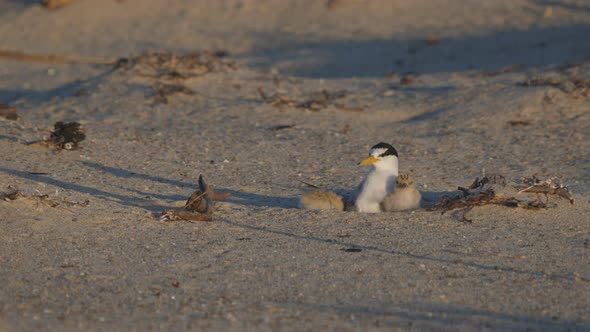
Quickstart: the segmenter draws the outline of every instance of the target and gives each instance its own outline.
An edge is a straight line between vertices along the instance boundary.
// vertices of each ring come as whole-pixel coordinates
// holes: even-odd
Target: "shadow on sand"
[[[55,179],[48,175],[33,173],[0,167],[1,172],[29,180],[53,185],[67,190],[71,190],[90,195],[109,201],[118,203],[127,206],[140,208],[148,210],[152,212],[159,212],[172,207],[148,203],[150,202],[144,198],[147,196],[169,201],[177,201],[187,199],[189,194],[185,196],[179,195],[164,195],[142,191],[138,189],[124,187],[113,184],[113,186],[126,190],[135,195],[126,195],[114,193],[90,187]],[[284,197],[264,195],[239,191],[233,189],[229,189],[218,187],[214,187],[221,192],[227,192],[231,194],[231,198],[225,201],[235,204],[247,206],[278,208],[296,208],[298,203],[298,197]],[[83,161],[82,164],[88,167],[108,173],[116,177],[125,178],[133,178],[156,182],[176,186],[191,188],[194,190],[198,189],[198,184],[194,183],[172,180],[150,175],[135,173],[124,169],[106,166],[91,162]]]
[[[342,315],[371,316],[387,325],[387,319],[392,319],[396,322],[400,319],[408,320],[407,329],[460,330],[464,328],[475,330],[488,329],[510,331],[518,330],[527,331],[535,330],[556,331],[584,331],[590,329],[590,324],[585,321],[577,321],[569,319],[561,319],[557,316],[547,317],[514,314],[474,308],[462,305],[435,303],[409,303],[405,304],[393,303],[377,303],[373,306],[369,306],[346,304],[324,304],[297,302],[296,303],[307,310]]]
[[[586,38],[590,31],[590,25],[571,25],[547,28],[534,27],[528,30],[500,31],[478,36],[442,39],[436,42],[419,39],[324,40],[311,40],[294,35],[282,33],[258,34],[258,45],[253,52],[238,56],[254,67],[264,71],[276,68],[281,74],[304,77],[321,78],[380,77],[392,72],[399,73],[412,72],[420,74],[474,71],[497,71],[508,66],[520,64],[525,68],[558,65],[585,60],[590,57],[590,39]],[[546,3],[564,5],[557,1],[539,1],[540,5]],[[582,10],[590,10],[586,6]]]

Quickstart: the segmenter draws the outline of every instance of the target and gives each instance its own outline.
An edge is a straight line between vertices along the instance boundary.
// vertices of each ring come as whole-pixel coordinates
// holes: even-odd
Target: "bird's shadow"
[[[462,192],[458,190],[453,191],[421,191],[422,199],[421,197],[420,208],[427,209],[432,208],[442,201],[445,197],[452,198],[461,196]]]

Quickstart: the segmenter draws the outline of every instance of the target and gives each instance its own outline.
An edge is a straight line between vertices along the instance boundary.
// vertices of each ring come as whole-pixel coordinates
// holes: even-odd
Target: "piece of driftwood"
[[[213,188],[207,185],[202,175],[200,175],[198,181],[199,189],[191,194],[183,208],[163,211],[163,212],[159,220],[163,222],[182,220],[193,222],[213,221],[214,201],[224,200],[232,196],[228,193],[218,193],[214,192]]]

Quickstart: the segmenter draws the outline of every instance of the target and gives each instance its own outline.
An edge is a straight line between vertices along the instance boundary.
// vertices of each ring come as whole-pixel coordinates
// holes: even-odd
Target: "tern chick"
[[[396,181],[396,185],[394,191],[388,194],[382,202],[381,204],[382,210],[387,212],[392,211],[400,211],[414,209],[420,207],[421,194],[415,187],[412,177],[407,174],[400,174]]]

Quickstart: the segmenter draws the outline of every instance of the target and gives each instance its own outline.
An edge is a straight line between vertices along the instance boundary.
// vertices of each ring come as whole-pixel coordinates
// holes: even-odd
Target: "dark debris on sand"
[[[561,90],[562,92],[575,98],[586,97],[590,97],[590,80],[574,77],[567,77],[563,78],[555,77],[541,77],[535,77],[528,79],[518,85],[528,87],[548,86],[557,88]]]
[[[227,59],[228,53],[225,51],[205,51],[179,55],[171,52],[163,51],[149,51],[133,57],[120,59],[116,67],[123,74],[132,78],[140,78],[147,79],[154,92],[155,104],[166,104],[170,101],[169,97],[177,95],[193,95],[194,91],[187,87],[184,83],[184,81],[202,76],[211,73],[222,72],[229,70],[236,70],[237,66],[235,62]]]
[[[264,102],[278,108],[286,107],[289,108],[303,109],[313,111],[319,111],[327,108],[331,106],[335,107],[336,109],[357,112],[363,112],[362,108],[351,107],[337,102],[347,96],[348,92],[344,90],[335,91],[333,92],[323,89],[310,95],[309,98],[301,101],[296,100],[290,97],[280,94],[276,94],[268,95],[260,86],[258,89],[258,93]]]
[[[79,148],[79,143],[84,140],[86,136],[82,130],[80,123],[76,122],[71,122],[65,123],[60,121],[55,123],[54,128],[49,138],[46,142],[54,146],[58,149],[75,150]]]
[[[19,117],[16,109],[8,105],[0,103],[0,117],[4,118],[8,120],[18,120]]]
[[[505,177],[501,175],[493,175],[480,178],[476,178],[472,184],[467,188],[457,187],[461,194],[453,197],[446,196],[439,202],[427,210],[445,212],[456,209],[463,209],[460,220],[467,222],[472,222],[465,216],[473,207],[487,205],[498,205],[508,207],[538,210],[549,208],[556,205],[549,203],[548,195],[555,195],[568,200],[572,205],[574,202],[573,196],[559,178],[553,177],[546,180],[540,180],[535,176],[522,179],[521,186],[527,186],[518,191],[507,184]],[[538,194],[535,198],[531,199],[518,198],[517,196],[524,193]],[[506,194],[505,192],[517,191],[515,195]],[[538,195],[542,194],[546,197],[544,202]]]

